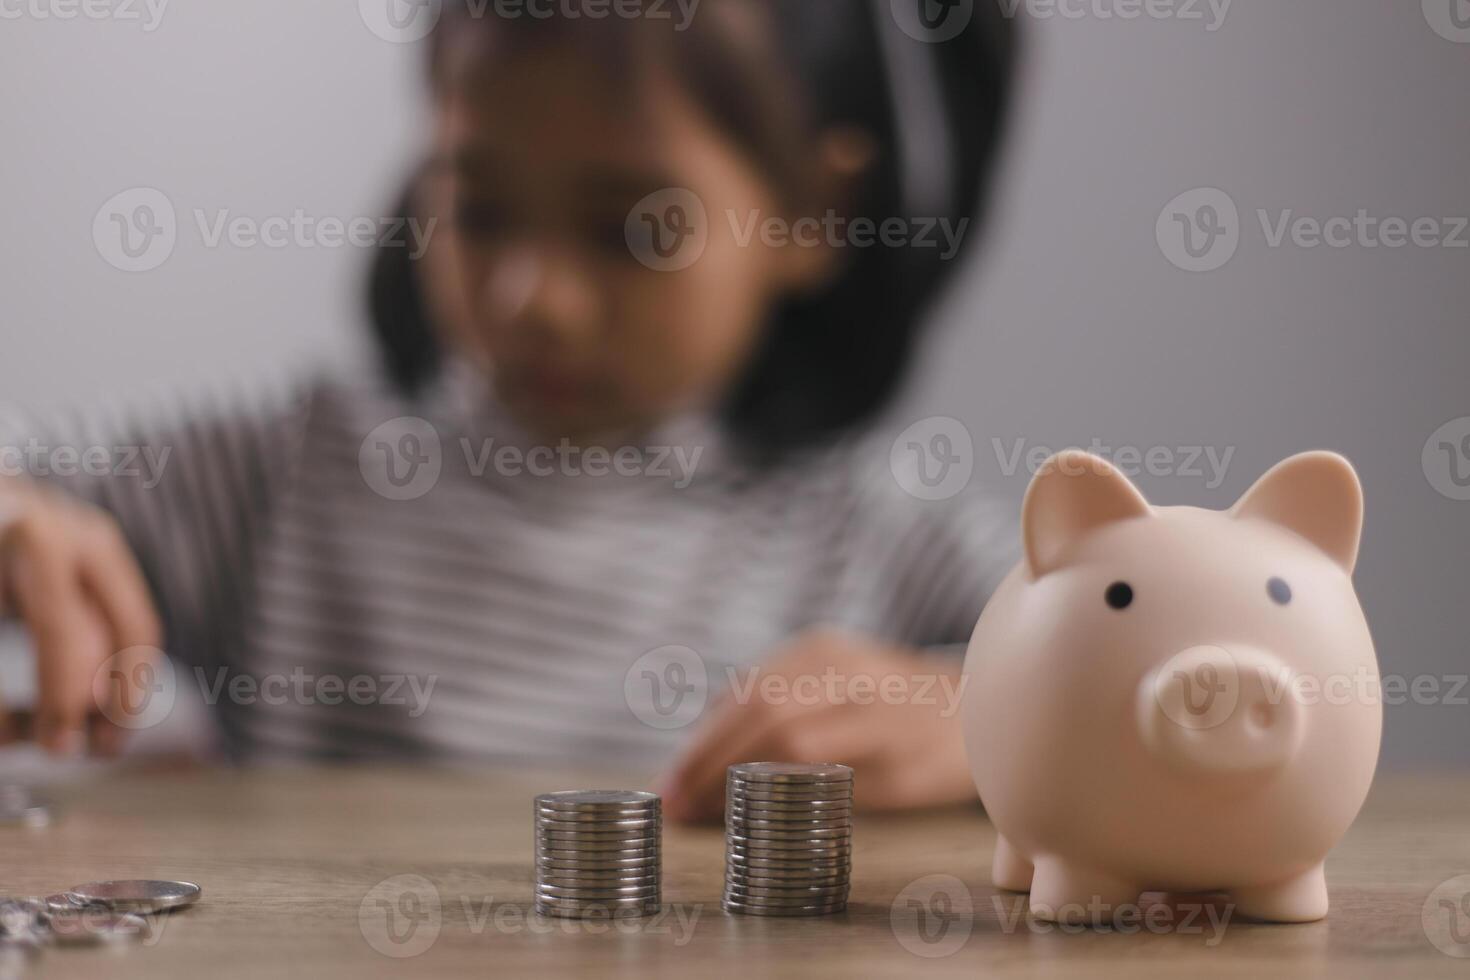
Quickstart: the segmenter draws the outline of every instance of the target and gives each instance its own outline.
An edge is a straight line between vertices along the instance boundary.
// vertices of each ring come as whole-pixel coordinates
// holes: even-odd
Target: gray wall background
[[[1215,31],[1206,19],[1102,18],[1089,3],[1076,18],[1032,4],[1026,80],[985,256],[945,306],[921,371],[888,424],[893,433],[931,415],[959,418],[973,439],[974,482],[1017,500],[1029,473],[1005,465],[1011,451],[1099,442],[1110,447],[1233,452],[1218,486],[1209,469],[1137,477],[1153,501],[1225,507],[1275,460],[1305,448],[1336,448],[1357,463],[1368,495],[1368,522],[1357,578],[1386,673],[1435,678],[1439,702],[1389,707],[1384,759],[1392,765],[1470,763],[1470,689],[1443,697],[1470,668],[1470,504],[1435,489],[1453,485],[1421,459],[1428,439],[1444,423],[1470,416],[1470,248],[1271,247],[1255,213],[1416,218],[1470,216],[1470,30],[1458,41],[1436,32],[1454,0],[1235,0]],[[412,157],[422,128],[417,50],[375,37],[352,2],[172,0],[152,31],[140,0],[141,21],[37,18],[28,14],[0,25],[0,183],[7,233],[0,237],[0,397],[49,407],[155,395],[322,361],[361,359],[357,300],[364,255],[357,249],[209,249],[186,231],[169,261],[149,274],[121,273],[102,260],[90,234],[95,213],[116,192],[143,185],[164,191],[182,214],[196,207],[261,218],[295,212],[344,218],[381,213]],[[1184,272],[1166,259],[1154,225],[1173,197],[1200,186],[1223,189],[1239,209],[1239,247],[1229,263],[1212,272]]]

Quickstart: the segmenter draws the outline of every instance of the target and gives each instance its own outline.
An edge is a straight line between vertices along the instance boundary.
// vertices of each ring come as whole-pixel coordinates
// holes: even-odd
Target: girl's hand
[[[876,810],[909,808],[973,800],[976,795],[965,754],[960,726],[961,664],[956,660],[882,646],[859,636],[825,630],[804,634],[748,675],[743,673],[694,736],[694,740],[662,784],[665,813],[677,821],[713,820],[723,813],[727,765],[739,762],[766,761],[843,763],[855,768],[855,803],[861,808]]]
[[[34,735],[43,746],[56,753],[79,754],[90,743],[93,750],[110,755],[121,747],[123,730],[107,720],[127,710],[125,679],[135,677],[140,665],[158,658],[162,630],[143,576],[116,523],[105,512],[18,479],[0,479],[0,611],[19,616],[31,635],[36,652],[37,699]],[[24,735],[20,725],[0,709],[5,741]]]

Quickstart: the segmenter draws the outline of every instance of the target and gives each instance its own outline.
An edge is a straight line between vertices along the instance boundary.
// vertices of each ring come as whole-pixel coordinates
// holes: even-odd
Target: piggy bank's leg
[[[1110,924],[1122,906],[1135,906],[1143,889],[1135,883],[1061,861],[1051,857],[1039,857],[1036,861],[1030,897],[1030,911],[1034,917],[1047,921],[1099,925]]]
[[[1323,866],[1319,864],[1306,872],[1275,884],[1233,889],[1231,893],[1238,913],[1251,918],[1274,922],[1306,922],[1320,920],[1328,911],[1328,898]]]
[[[998,835],[995,850],[992,874],[993,883],[997,888],[1010,891],[1023,892],[1029,891],[1032,887],[1033,869],[1032,863],[1020,856],[1005,837]]]

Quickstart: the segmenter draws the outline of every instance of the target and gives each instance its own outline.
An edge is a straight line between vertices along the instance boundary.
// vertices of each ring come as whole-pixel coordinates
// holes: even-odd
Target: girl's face
[[[517,57],[463,85],[443,85],[437,112],[437,165],[427,185],[429,211],[441,218],[430,251],[430,290],[451,346],[492,375],[498,397],[518,421],[540,437],[581,440],[645,429],[681,410],[710,407],[733,381],[750,357],[770,307],[781,295],[819,280],[827,249],[771,245],[746,232],[753,222],[790,218],[779,211],[776,191],[672,79],[654,74],[642,81],[615,85],[595,60],[570,48]],[[653,232],[639,211],[627,232],[636,203],[661,192],[656,205],[673,196],[698,198],[705,216],[688,207],[681,213],[694,232],[682,247],[696,248],[701,231],[707,238],[697,261],[672,271],[660,270]],[[665,247],[673,246],[681,214],[650,209]],[[675,266],[692,253],[678,252]]]

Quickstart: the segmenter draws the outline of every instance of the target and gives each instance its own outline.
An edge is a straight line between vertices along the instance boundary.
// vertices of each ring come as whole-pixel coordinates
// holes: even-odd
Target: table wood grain
[[[1381,776],[1362,816],[1327,864],[1333,911],[1324,922],[1290,926],[1255,924],[1182,911],[1173,926],[1067,932],[1028,920],[1020,898],[991,888],[987,870],[996,835],[977,807],[856,819],[852,901],[846,914],[812,919],[765,919],[728,915],[718,907],[723,858],[721,829],[669,826],[665,831],[663,915],[634,924],[540,919],[528,913],[531,894],[531,797],[550,789],[643,785],[644,778],[535,773],[329,769],[120,773],[58,791],[58,821],[45,830],[0,829],[5,893],[44,894],[97,878],[185,878],[203,885],[203,901],[190,911],[160,919],[145,944],[102,950],[48,950],[30,964],[29,976],[149,978],[456,976],[940,977],[1467,977],[1470,961],[1440,951],[1459,935],[1470,955],[1470,898],[1456,906],[1470,879],[1440,889],[1425,923],[1426,900],[1441,883],[1470,873],[1470,775]],[[389,938],[380,898],[389,900],[398,930]]]

